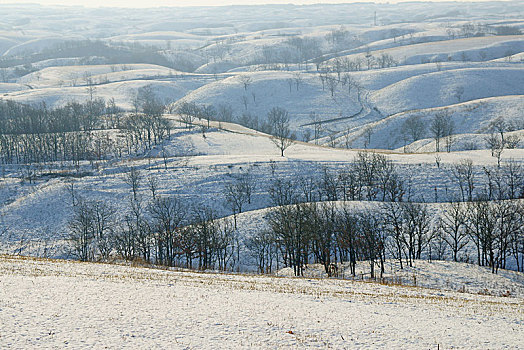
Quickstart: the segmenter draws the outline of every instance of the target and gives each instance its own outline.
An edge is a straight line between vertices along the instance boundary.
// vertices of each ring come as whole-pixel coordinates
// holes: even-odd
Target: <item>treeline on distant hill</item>
[[[81,260],[106,260],[116,258],[132,261],[138,260],[159,265],[206,269],[235,270],[249,255],[260,272],[268,273],[282,267],[292,267],[297,276],[301,276],[306,265],[310,263],[321,263],[329,276],[337,275],[336,263],[349,262],[354,276],[356,261],[369,261],[371,278],[382,277],[385,259],[397,259],[402,267],[404,263],[410,267],[415,259],[449,259],[468,262],[490,267],[493,272],[506,267],[510,259],[519,271],[523,269],[524,245],[524,207],[520,201],[486,201],[479,198],[472,202],[455,202],[444,205],[440,211],[434,212],[426,203],[400,202],[385,203],[369,208],[360,208],[348,203],[323,202],[317,203],[295,203],[270,209],[265,218],[268,227],[242,238],[233,220],[220,218],[210,206],[194,206],[174,196],[168,197],[160,195],[153,190],[151,200],[147,203],[134,193],[124,214],[102,201],[86,201],[77,196],[72,217],[69,223],[69,236],[73,256]],[[126,182],[133,188],[142,179],[135,169],[126,174]],[[153,189],[155,183],[148,180]]]
[[[73,161],[77,163],[83,160],[97,160],[120,157],[149,149],[170,134],[170,124],[163,116],[165,106],[158,101],[150,87],[141,88],[134,101],[135,107],[134,113],[126,113],[115,105],[114,98],[106,102],[100,98],[92,98],[85,103],[71,102],[62,107],[49,108],[44,104],[37,106],[32,106],[10,101],[0,101],[0,162],[6,164],[27,164],[60,161]],[[120,131],[120,138],[111,134],[111,130]]]
[[[85,64],[92,64],[91,61],[96,58],[99,64],[154,64],[182,71],[192,72],[197,68],[189,59],[185,59],[181,52],[178,52],[176,61],[170,60],[163,54],[159,48],[143,45],[137,42],[129,43],[112,42],[110,43],[98,40],[81,40],[77,41],[68,41],[61,43],[37,53],[26,55],[5,56],[0,59],[0,68],[17,67],[15,71],[19,77],[34,71],[32,64],[41,61],[52,59],[77,57],[84,58]],[[103,61],[99,62],[101,58]]]
[[[464,190],[462,196],[437,208],[424,202],[416,203],[407,196],[394,164],[383,155],[362,152],[349,167],[337,174],[326,169],[320,179],[310,174],[297,174],[291,182],[274,175],[267,188],[261,189],[250,170],[243,171],[224,184],[222,206],[234,214],[231,218],[220,218],[216,206],[202,206],[176,195],[167,196],[159,193],[160,184],[154,174],[131,168],[123,176],[131,192],[128,205],[118,211],[107,202],[84,200],[72,180],[69,187],[73,199],[74,213],[70,220],[68,237],[74,258],[86,260],[124,259],[130,261],[140,260],[154,264],[203,269],[233,270],[239,268],[241,260],[249,256],[260,272],[270,272],[281,267],[290,267],[300,276],[308,263],[322,263],[328,275],[336,275],[336,263],[350,262],[354,274],[356,261],[369,260],[371,277],[381,276],[385,259],[392,258],[409,265],[416,259],[453,259],[491,267],[493,272],[510,264],[520,270],[524,269],[524,206],[520,200],[502,200],[523,195],[522,179],[524,174],[520,166],[512,163],[499,173],[505,173],[498,186],[491,184],[480,192],[470,192],[466,187],[475,188],[475,180],[464,174],[468,164],[457,165],[455,170],[463,174],[456,178],[457,186]],[[268,192],[271,207],[265,217],[266,227],[245,237],[239,237],[242,227],[237,227],[238,216],[251,201],[255,191]],[[356,206],[355,200],[380,201]],[[144,185],[149,189],[149,200],[144,194]],[[353,180],[345,182],[349,175]]]

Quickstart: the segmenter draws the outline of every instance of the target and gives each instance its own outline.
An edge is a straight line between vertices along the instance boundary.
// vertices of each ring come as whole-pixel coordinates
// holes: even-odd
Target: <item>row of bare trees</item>
[[[71,102],[62,107],[52,109],[43,104],[39,106],[32,106],[8,100],[6,101],[0,100],[0,133],[7,135],[34,134],[67,132],[78,131],[91,131],[100,127],[106,114],[115,113],[115,111],[110,110],[113,106],[100,99],[93,99],[85,103]]]
[[[268,193],[273,206],[278,206],[292,204],[300,202],[327,201],[352,201],[356,200],[379,201],[403,201],[409,190],[409,185],[392,161],[384,155],[370,152],[360,152],[347,166],[337,171],[323,166],[318,177],[313,170],[308,175],[296,174],[293,181],[282,179],[277,177],[273,179],[268,189]]]
[[[157,179],[151,175],[145,178],[143,172],[136,168],[128,168],[122,180],[130,188],[130,195],[126,204],[117,208],[102,200],[85,200],[75,187],[74,182],[70,182],[69,189],[73,206],[73,214],[69,221],[69,233],[67,237],[70,243],[72,255],[81,261],[107,261],[114,258],[168,266],[181,266],[190,268],[227,270],[238,266],[240,244],[235,226],[229,218],[219,218],[217,212],[209,206],[195,205],[183,200],[178,196],[164,196],[157,193],[160,185]],[[140,190],[146,181],[150,196],[146,200]]]
[[[0,101],[0,162],[5,163],[27,164],[60,161],[72,161],[77,163],[83,160],[97,160],[120,157],[149,149],[170,135],[170,123],[163,115],[165,107],[155,96],[150,87],[140,89],[134,102],[135,108],[134,113],[125,114],[117,107],[113,99],[106,104],[102,99],[93,99],[83,104],[72,102],[63,107],[48,109],[45,105],[34,107],[10,101]],[[107,129],[118,129],[122,137],[113,137]]]
[[[238,257],[239,241],[233,223],[227,219],[219,219],[214,210],[209,207],[198,207],[188,206],[177,197],[156,196],[146,203],[139,199],[131,198],[124,214],[119,215],[115,207],[98,200],[90,201],[79,199],[75,204],[73,214],[69,222],[69,232],[68,237],[74,258],[84,261],[106,261],[114,258],[168,266],[181,266],[190,268],[227,270],[238,265]]]
[[[252,168],[234,175],[224,186],[225,207],[236,218],[250,203],[254,192],[267,194],[263,201],[273,207],[283,206],[306,202],[353,201],[406,202],[418,201],[423,202],[430,200],[436,202],[450,201],[470,202],[476,200],[494,200],[517,199],[524,197],[524,167],[515,161],[504,162],[501,166],[476,168],[471,160],[464,160],[448,166],[441,165],[443,180],[448,179],[452,186],[443,188],[434,187],[434,197],[428,192],[422,193],[416,192],[408,174],[417,170],[416,166],[401,169],[385,155],[371,152],[360,152],[348,165],[337,170],[327,167],[310,166],[308,174],[302,172],[292,175],[290,179],[281,177],[275,174],[276,164],[271,164],[272,174],[268,183],[261,187]]]
[[[322,264],[328,276],[334,273],[333,266],[340,262],[349,262],[351,273],[355,275],[357,261],[369,261],[371,278],[377,276],[376,268],[383,274],[385,259],[398,259],[401,269],[404,264],[412,266],[414,259],[451,259],[455,261],[477,262],[480,266],[489,266],[494,273],[500,268],[506,268],[509,260],[515,264],[518,271],[524,270],[524,205],[517,201],[491,201],[457,202],[446,204],[441,211],[434,212],[428,204],[407,202],[392,202],[365,209],[344,205],[338,206],[332,202],[314,203],[299,203],[277,207],[267,214],[268,229],[258,231],[242,242],[231,220],[219,219],[210,207],[196,207],[190,210],[178,198],[157,196],[148,203],[132,200],[124,216],[118,217],[116,210],[102,201],[77,201],[69,226],[69,234],[74,256],[81,260],[107,260],[115,256],[130,261],[140,260],[161,265],[206,269],[214,268],[223,270],[237,268],[241,258],[248,254],[254,257],[260,272],[270,272],[282,265],[292,267],[297,276],[302,275],[306,265],[313,262]]]
[[[506,268],[511,259],[518,271],[524,270],[524,204],[517,201],[477,201],[465,203],[459,202],[445,204],[439,212],[424,203],[400,202],[391,202],[365,209],[352,207],[348,205],[337,206],[333,202],[315,203],[300,203],[278,207],[266,215],[269,230],[258,232],[247,239],[246,245],[257,262],[259,271],[266,272],[278,267],[279,263],[292,268],[297,276],[303,275],[304,268],[311,262],[323,264],[326,274],[331,275],[335,270],[331,268],[338,262],[349,262],[351,274],[355,275],[357,261],[369,261],[371,278],[377,276],[375,268],[379,268],[382,275],[386,258],[398,259],[400,269],[405,265],[413,266],[414,259],[451,259],[455,261],[477,262],[480,266],[489,266],[494,273],[500,268]]]
[[[410,176],[411,171],[416,171],[415,166],[401,169],[385,155],[371,152],[359,152],[352,161],[346,166],[337,170],[322,167],[318,175],[316,170],[307,174],[296,174],[293,181],[277,178],[273,179],[268,189],[268,193],[272,204],[276,206],[301,202],[324,201],[353,201],[358,200],[391,202],[414,201],[429,201],[428,193],[424,194],[415,192]],[[512,160],[503,163],[499,166],[492,166],[476,167],[470,159],[465,159],[450,165],[439,165],[442,172],[443,180],[448,179],[452,186],[441,188],[435,185],[435,202],[442,201],[472,201],[477,199],[494,200],[515,199],[524,198],[524,169],[520,163]],[[436,196],[444,188],[446,196]]]
[[[109,119],[114,120],[122,113],[112,104],[106,105],[104,101],[95,99],[84,104],[72,102],[63,107],[49,109],[44,105],[36,107],[21,104],[11,101],[0,102],[0,162],[5,164],[10,163],[25,164],[67,160],[74,161],[100,159],[114,152],[117,148],[116,140],[110,139],[107,133],[103,133],[97,130],[102,128]]]

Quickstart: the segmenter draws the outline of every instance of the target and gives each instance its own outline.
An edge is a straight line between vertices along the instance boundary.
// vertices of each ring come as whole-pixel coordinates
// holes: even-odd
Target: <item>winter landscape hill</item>
[[[186,271],[154,270],[136,267],[8,257],[1,256],[0,264],[2,312],[0,316],[3,325],[1,343],[8,347],[54,347],[91,348],[107,347],[134,348],[138,347],[215,348],[229,347],[234,348],[370,348],[377,349],[399,347],[408,349],[431,348],[519,348],[522,337],[522,299],[474,294],[346,280],[201,273]],[[484,275],[493,280],[495,276],[488,272]],[[445,270],[434,269],[442,274],[446,274]]]
[[[521,1],[431,2],[182,7],[139,9],[0,4],[0,255],[0,348],[82,347],[269,348],[519,348],[522,338],[524,283],[524,6]]]

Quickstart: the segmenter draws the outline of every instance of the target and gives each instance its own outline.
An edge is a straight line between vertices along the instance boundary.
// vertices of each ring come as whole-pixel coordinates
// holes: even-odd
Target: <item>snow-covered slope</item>
[[[399,260],[386,260],[385,265],[385,271],[383,277],[388,283],[444,290],[449,290],[479,294],[499,296],[509,296],[519,298],[524,298],[524,274],[519,272],[504,270],[499,270],[497,274],[493,274],[490,268],[471,264],[437,260],[432,261],[424,260],[415,260],[411,268],[405,260],[403,266],[401,270]],[[351,274],[349,264],[339,266],[338,273],[339,278],[357,279],[369,279],[369,262],[357,262],[355,278]],[[323,265],[311,264],[304,271],[305,277],[322,278],[327,278]],[[292,268],[284,268],[276,273],[280,276],[294,276]]]
[[[109,347],[124,348],[156,347],[161,348],[340,348],[409,349],[432,348],[518,348],[524,335],[522,299],[505,298],[340,280],[300,279],[158,270],[111,265],[28,259],[2,256],[0,260],[0,316],[1,328],[0,346],[7,348],[52,348],[56,347],[89,348]]]
[[[73,86],[79,86],[86,85],[88,80],[93,84],[107,83],[118,81],[145,79],[157,77],[169,77],[182,74],[166,67],[146,64],[133,64],[127,65],[123,64],[121,65],[94,65],[72,66],[62,66],[45,68],[24,76],[18,79],[19,83],[30,85],[34,88]]]
[[[458,139],[469,134],[467,142],[473,142],[479,149],[486,148],[485,142],[471,139],[474,133],[480,139],[484,139],[490,132],[494,131],[493,123],[503,121],[509,130],[518,130],[524,128],[524,116],[521,111],[524,106],[524,96],[520,95],[515,96],[494,97],[469,101],[442,107],[422,109],[398,113],[374,123],[370,123],[352,130],[347,134],[353,147],[362,147],[367,140],[366,130],[371,127],[372,133],[369,144],[369,148],[385,148],[396,149],[409,145],[409,151],[413,152],[422,151],[418,146],[410,145],[413,141],[406,125],[414,118],[419,121],[422,128],[420,139],[433,138],[429,127],[434,117],[439,114],[444,114],[448,115],[453,124],[453,133],[456,139],[451,150],[465,150],[464,145]],[[431,151],[435,150],[434,143],[432,148],[425,151]],[[340,142],[344,141],[345,136],[340,138]]]
[[[510,36],[493,36],[466,38],[461,38],[431,42],[412,44],[399,39],[398,46],[386,49],[374,51],[370,51],[369,54],[378,57],[383,54],[389,55],[399,63],[405,65],[417,64],[427,62],[466,61],[483,61],[497,59],[520,52],[524,49],[524,35],[512,35]],[[355,55],[343,56],[351,60],[359,58],[363,59],[365,54],[357,54]]]
[[[181,98],[194,89],[204,84],[208,78],[196,79],[175,79],[171,81],[147,80],[131,80],[119,82],[103,84],[94,86],[94,98],[99,97],[103,98],[107,101],[114,98],[117,105],[128,110],[132,110],[132,101],[139,89],[146,86],[151,86],[156,96],[162,101],[168,104]],[[71,101],[76,101],[85,102],[91,97],[86,86],[78,86],[74,87],[68,86],[66,87],[59,87],[28,89],[4,94],[4,99],[8,99],[23,103],[38,104],[45,102],[48,106],[55,107],[61,106]]]
[[[39,52],[67,41],[80,40],[85,39],[84,37],[77,35],[79,36],[54,36],[39,38],[27,41],[20,44],[15,45],[11,47],[2,54],[5,56],[27,55]]]
[[[371,101],[384,113],[389,115],[410,110],[444,106],[466,101],[498,96],[511,95],[524,95],[524,66],[512,68],[488,68],[480,69],[476,68],[451,70],[425,74],[403,80],[382,89],[372,94]]]
[[[266,121],[268,112],[274,107],[280,107],[285,109],[289,112],[292,124],[294,128],[302,124],[310,122],[309,115],[314,112],[324,120],[332,119],[357,113],[361,107],[358,102],[356,91],[350,92],[352,97],[348,98],[348,92],[344,90],[336,90],[332,97],[327,87],[323,89],[320,79],[315,74],[269,71],[265,72],[243,73],[205,86],[190,93],[178,103],[189,102],[218,106],[221,104],[230,105],[238,117],[244,113],[258,117],[260,122]],[[243,79],[249,83],[244,84]]]

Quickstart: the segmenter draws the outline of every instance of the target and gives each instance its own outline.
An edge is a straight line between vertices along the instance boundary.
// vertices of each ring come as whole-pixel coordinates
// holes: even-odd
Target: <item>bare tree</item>
[[[462,101],[462,97],[464,93],[464,87],[462,86],[458,86],[453,89],[453,94],[455,98],[456,98],[459,103]]]
[[[466,247],[469,242],[465,222],[467,214],[464,204],[460,202],[452,202],[445,206],[444,212],[442,216],[442,228],[445,234],[442,237],[445,242],[450,248],[452,252],[454,261],[459,261],[458,257],[460,252]]]
[[[230,105],[224,104],[220,104],[218,107],[217,116],[218,120],[225,122],[231,122],[233,119],[233,109]]]
[[[419,115],[414,115],[406,119],[402,127],[403,132],[408,136],[411,142],[414,142],[420,139],[424,136],[426,127]]]
[[[294,185],[291,181],[276,179],[271,184],[268,190],[272,205],[278,207],[293,204],[297,202],[297,194]]]
[[[332,268],[332,260],[335,250],[335,239],[337,227],[337,213],[335,205],[331,202],[329,203],[322,203],[319,205],[315,203],[311,203],[309,206],[309,211],[311,226],[311,240],[313,253],[317,261],[323,265],[328,277],[332,277],[335,272]]]
[[[105,261],[108,260],[112,252],[112,237],[115,227],[115,219],[116,209],[106,202],[100,201],[95,201],[92,205],[93,224],[96,248],[96,252],[99,258]]]
[[[75,207],[74,217],[69,221],[69,239],[72,245],[75,257],[82,261],[87,261],[92,259],[93,254],[92,243],[94,239],[92,220],[92,215],[90,209],[82,203]]]
[[[517,148],[521,140],[519,136],[517,135],[508,135],[510,136],[506,136],[504,140],[504,146],[508,149],[513,149]]]
[[[492,133],[485,139],[491,151],[491,155],[497,159],[497,163],[500,168],[501,157],[504,149],[504,142],[503,138],[499,139],[497,135],[498,134]]]
[[[289,91],[290,95],[292,93],[292,89],[294,82],[293,78],[289,77],[291,78],[286,79],[287,84],[288,82]]]
[[[440,143],[442,138],[451,135],[453,128],[453,123],[449,114],[445,112],[443,113],[437,113],[433,119],[430,125],[430,130],[432,133],[436,143],[436,152],[440,152]]]
[[[300,72],[296,72],[294,73],[293,74],[293,78],[296,88],[297,92],[299,90],[299,86],[301,85],[303,81],[302,74]]]
[[[367,149],[371,142],[371,138],[374,132],[373,127],[371,126],[366,126],[364,130],[364,138],[365,136],[364,143],[364,148]]]
[[[480,199],[469,203],[468,202],[467,231],[477,249],[477,257],[479,266],[484,266],[488,265],[492,268],[492,272],[495,272],[496,266],[496,241],[497,237],[496,233],[497,229],[497,220],[498,216],[495,208],[492,202]]]
[[[268,114],[268,120],[271,127],[272,132],[273,136],[271,138],[272,142],[280,149],[282,158],[284,156],[284,152],[293,142],[291,133],[289,127],[289,113],[284,109],[277,107],[273,107]]]
[[[254,235],[246,239],[246,247],[250,252],[252,256],[256,261],[258,270],[261,273],[271,273],[273,269],[273,264],[277,257],[278,253],[276,244],[275,240],[271,231],[267,230],[259,230],[254,233]]]
[[[242,84],[245,90],[246,92],[247,90],[247,89],[252,82],[253,81],[251,77],[249,75],[245,74],[244,74],[240,76],[240,81]]]
[[[474,173],[473,162],[469,159],[465,159],[460,162],[452,167],[452,175],[454,179],[457,183],[459,187],[461,193],[462,201],[473,201],[474,179]]]
[[[218,264],[218,269],[222,271],[226,270],[230,264],[232,269],[239,261],[240,257],[238,236],[234,234],[237,232],[228,218],[220,220],[217,225],[217,229],[214,233],[212,240],[212,246],[214,251],[215,259]]]
[[[406,222],[406,226],[404,238],[404,243],[407,248],[410,266],[412,266],[412,260],[421,258],[422,252],[430,242],[432,238],[430,235],[431,231],[430,226],[431,219],[426,204],[422,203],[414,203],[410,202],[404,204],[404,213]]]
[[[193,228],[193,232],[195,241],[195,246],[198,256],[198,268],[204,270],[213,267],[213,262],[215,253],[214,244],[214,239],[219,229],[215,212],[209,207],[194,208]]]
[[[141,172],[137,167],[133,167],[129,169],[129,170],[124,176],[124,182],[131,187],[131,188],[133,195],[133,199],[136,201],[138,197],[138,192],[142,178],[142,176]]]
[[[245,193],[247,200],[248,204],[251,204],[252,195],[255,190],[256,186],[256,181],[251,172],[250,169],[248,169],[238,175],[237,181],[239,184],[239,188]]]
[[[233,181],[235,182],[230,182],[225,185],[225,195],[226,203],[229,208],[233,212],[235,229],[237,226],[237,214],[241,213],[243,209],[244,205],[248,203],[248,193],[246,193],[246,189],[243,184],[239,181]]]
[[[153,220],[152,222],[155,232],[155,241],[157,258],[156,260],[158,264],[163,264],[169,266],[174,266],[175,260],[179,252],[179,230],[186,215],[185,205],[181,201],[174,197],[162,197],[158,196],[149,206],[148,209]]]
[[[322,130],[322,121],[318,115],[314,112],[310,112],[309,117],[310,119],[314,129],[314,133],[313,137],[315,141],[315,144],[318,144],[318,140],[321,136]]]
[[[196,117],[200,115],[199,107],[196,104],[187,102],[182,102],[181,104],[177,106],[176,113],[180,114],[181,122],[186,124],[186,127],[190,129],[192,127],[193,121]]]
[[[285,266],[293,268],[295,276],[303,276],[303,270],[309,259],[308,254],[308,250],[311,240],[312,217],[310,209],[312,205],[303,203],[289,206],[281,206],[276,208],[268,213],[266,218],[272,233],[278,243],[279,241],[279,248],[283,257]]]
[[[351,212],[351,210],[346,206],[344,206],[341,215],[338,215],[337,222],[337,229],[336,238],[340,256],[343,260],[349,261],[351,274],[354,276],[356,275],[356,268],[357,256],[359,252],[359,233],[358,216]]]
[[[149,189],[151,192],[153,200],[155,201],[159,186],[159,182],[157,178],[157,177],[153,176],[155,175],[149,174],[148,179],[148,185]]]
[[[332,98],[333,97],[334,97],[339,81],[336,77],[329,75],[331,76],[326,76],[326,80],[327,86],[330,92]]]
[[[385,226],[384,226],[388,233],[388,236],[393,239],[393,247],[392,254],[395,258],[399,260],[400,268],[403,269],[403,259],[402,261],[404,250],[404,233],[406,222],[405,224],[404,206],[402,203],[396,202],[391,202],[384,204],[382,210],[385,221]]]
[[[353,87],[355,87],[357,83],[356,81],[351,74],[347,73],[344,73],[342,77],[342,85],[347,87],[348,95],[349,96],[351,96],[351,92]]]
[[[90,73],[86,71],[83,77],[86,88],[86,90],[89,96],[89,101],[93,102],[95,91],[96,93],[96,89],[93,78],[92,78]]]
[[[209,129],[210,127],[210,121],[215,119],[217,114],[217,112],[215,108],[211,105],[206,105],[201,108],[201,116],[207,121],[207,125],[206,129]]]
[[[508,195],[509,199],[515,199],[520,197],[518,196],[524,197],[524,169],[520,164],[513,160],[509,160],[502,166],[502,171],[506,180],[505,183],[505,187],[507,187]]]
[[[364,258],[369,261],[370,267],[370,277],[376,279],[375,266],[379,261],[380,265],[380,277],[382,278],[384,272],[385,250],[386,231],[382,229],[382,224],[384,221],[378,213],[361,213],[359,216],[359,230],[360,228],[359,238],[361,241]]]

